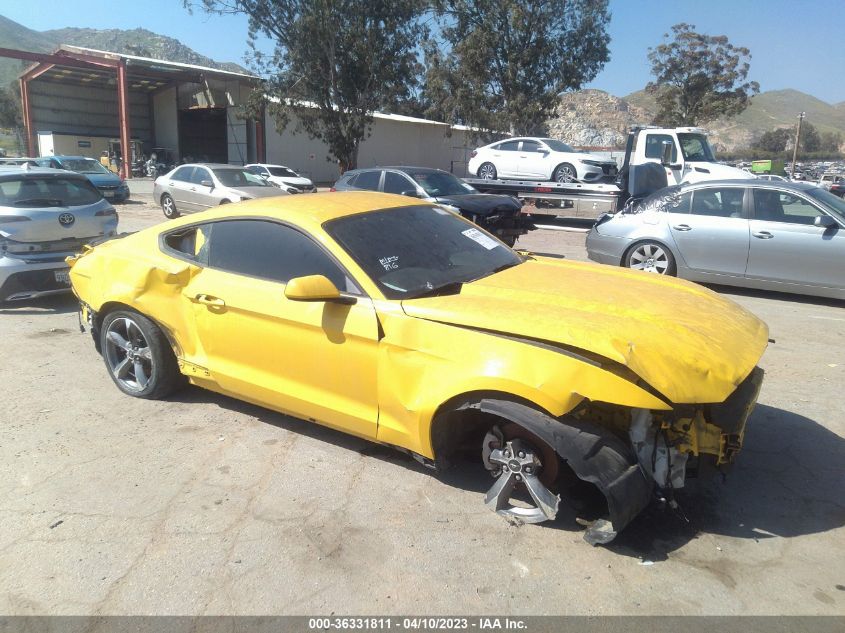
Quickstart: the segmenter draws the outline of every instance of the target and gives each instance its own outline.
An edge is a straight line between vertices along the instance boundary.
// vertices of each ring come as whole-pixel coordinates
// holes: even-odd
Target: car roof
[[[69,177],[88,180],[85,176],[76,172],[67,170],[42,167],[30,167],[26,170],[20,166],[8,166],[0,165],[0,179],[7,180],[11,180],[23,178],[48,177]]]
[[[183,167],[203,167],[216,169],[223,168],[245,168],[241,165],[237,165],[218,163],[186,163],[181,165],[177,165],[175,168],[177,169]]]
[[[80,155],[52,155],[39,158],[43,160],[50,159],[55,159],[60,162],[63,160],[79,160],[84,159],[97,161],[97,159],[91,157]]]
[[[792,189],[798,191],[805,191],[811,189],[818,188],[814,183],[773,180],[758,178],[748,178],[746,179],[725,179],[700,181],[693,183],[682,183],[681,188],[686,189],[702,187],[725,186],[760,186],[784,189]]]
[[[440,169],[427,167],[407,166],[386,165],[384,166],[370,167],[351,170],[348,173],[352,172],[357,173],[368,171],[383,170],[393,170],[406,172],[411,171],[418,173],[450,173]]]
[[[183,225],[194,223],[201,220],[208,220],[264,217],[286,221],[301,225],[320,224],[333,219],[371,211],[400,207],[426,205],[424,201],[406,196],[368,191],[344,191],[336,192],[315,193],[304,195],[283,195],[255,199],[231,205],[225,205],[197,214],[192,214],[161,226],[167,231],[178,222]]]

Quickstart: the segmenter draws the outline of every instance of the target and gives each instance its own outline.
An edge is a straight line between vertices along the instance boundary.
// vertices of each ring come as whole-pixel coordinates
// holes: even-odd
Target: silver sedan
[[[669,187],[625,208],[621,213],[601,217],[587,236],[588,255],[593,261],[660,274],[673,275],[695,281],[845,299],[845,201],[812,184],[754,180],[724,180]]]
[[[170,172],[156,179],[154,185],[153,198],[159,202],[166,218],[175,218],[182,214],[198,212],[222,204],[263,197],[288,195],[288,192],[268,182],[259,176],[240,166],[221,164],[186,164],[177,167]]]

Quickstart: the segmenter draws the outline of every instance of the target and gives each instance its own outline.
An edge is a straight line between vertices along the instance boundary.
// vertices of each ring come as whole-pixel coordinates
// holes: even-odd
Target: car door
[[[644,154],[646,162],[655,162],[660,163],[662,159],[663,143],[667,142],[672,145],[671,162],[666,168],[670,185],[680,183],[683,177],[683,164],[678,159],[678,148],[673,136],[666,134],[647,133],[645,137],[645,143]]]
[[[189,189],[192,187],[191,178],[194,168],[193,166],[184,166],[175,170],[166,181],[166,186],[177,207],[180,212],[192,212],[197,210],[193,203],[188,200]]]
[[[718,274],[742,277],[745,273],[749,247],[749,223],[745,211],[746,188],[742,187],[714,187],[698,188],[683,194],[677,207],[672,207],[667,214],[667,220],[672,237],[685,265],[693,271],[706,274]]]
[[[196,166],[191,176],[191,181],[186,193],[186,199],[192,207],[193,211],[202,211],[218,204],[217,198],[213,195],[214,187],[203,183],[214,182],[211,172],[206,167]]]
[[[521,178],[541,178],[546,179],[553,169],[548,160],[549,152],[547,148],[537,141],[531,140],[523,140],[518,154],[519,158],[518,163],[518,176]]]
[[[196,337],[210,376],[226,393],[307,419],[312,419],[363,437],[375,438],[377,417],[376,370],[377,363],[378,323],[372,301],[361,292],[353,280],[313,239],[291,226],[266,220],[224,220],[205,224],[203,267],[182,290],[183,299],[193,307]],[[285,297],[285,284],[292,278],[320,273],[331,279],[341,291],[349,293],[350,303],[293,301]]]
[[[816,217],[828,215],[823,209],[810,200],[793,192],[757,187],[753,187],[754,215],[750,222],[751,240],[747,274],[749,278],[777,282],[783,282],[810,286],[845,287],[845,230],[840,227],[818,227],[813,224]]]
[[[519,140],[512,140],[502,142],[490,148],[490,160],[496,168],[498,178],[514,178],[518,177],[519,145]]]

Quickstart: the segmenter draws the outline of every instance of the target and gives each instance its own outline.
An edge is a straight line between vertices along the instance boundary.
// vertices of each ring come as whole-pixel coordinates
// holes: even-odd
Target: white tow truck
[[[572,183],[519,180],[464,178],[466,182],[481,192],[511,195],[522,200],[524,213],[572,218],[595,219],[605,213],[612,213],[621,208],[630,197],[646,195],[654,190],[654,181],[630,182],[631,168],[652,163],[663,165],[668,185],[706,180],[755,178],[748,172],[716,162],[713,150],[703,129],[690,127],[668,128],[649,126],[632,128],[628,136],[623,164],[615,181],[600,183]]]

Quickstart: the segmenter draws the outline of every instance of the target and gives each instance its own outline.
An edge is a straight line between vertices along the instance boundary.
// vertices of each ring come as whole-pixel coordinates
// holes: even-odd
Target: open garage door
[[[228,163],[228,148],[226,108],[193,108],[179,110],[179,146],[182,159],[186,161]]]

